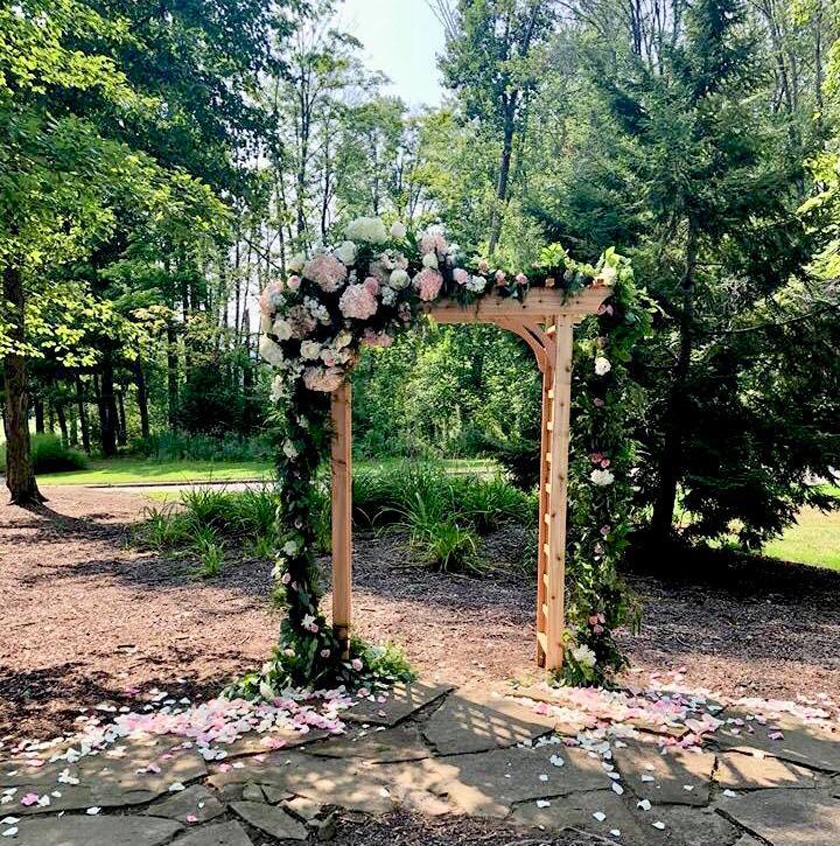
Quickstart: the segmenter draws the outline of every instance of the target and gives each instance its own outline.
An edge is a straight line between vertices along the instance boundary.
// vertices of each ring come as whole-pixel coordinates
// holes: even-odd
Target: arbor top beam
[[[587,287],[571,296],[561,289],[536,288],[529,291],[524,301],[496,296],[487,296],[470,305],[462,305],[452,300],[442,300],[425,308],[426,313],[440,323],[493,323],[511,321],[532,323],[552,323],[557,315],[568,315],[577,322],[589,315],[596,313],[599,307],[613,292],[609,286]]]

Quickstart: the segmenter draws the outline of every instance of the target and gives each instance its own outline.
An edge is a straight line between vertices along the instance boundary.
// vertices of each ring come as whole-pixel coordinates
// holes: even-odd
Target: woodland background
[[[258,359],[255,297],[296,252],[339,238],[346,221],[362,214],[445,226],[459,245],[511,268],[526,268],[542,245],[559,240],[580,260],[594,260],[609,245],[630,256],[655,309],[653,337],[636,354],[632,368],[645,401],[632,433],[642,445],[637,476],[637,525],[658,543],[668,539],[678,518],[683,540],[732,541],[753,549],[779,533],[805,503],[827,508],[840,504],[820,485],[840,463],[840,197],[840,8],[831,0],[456,0],[433,0],[448,43],[439,61],[448,92],[443,108],[414,111],[386,93],[384,77],[364,65],[362,43],[336,26],[337,3],[247,0],[24,0],[0,8],[0,326],[8,480],[22,502],[36,495],[29,462],[29,428],[55,432],[67,447],[106,457],[125,453],[182,458],[248,458],[270,453],[270,372]],[[534,483],[540,376],[521,341],[488,326],[431,328],[365,355],[354,379],[356,447],[362,457],[495,457],[527,485]]]

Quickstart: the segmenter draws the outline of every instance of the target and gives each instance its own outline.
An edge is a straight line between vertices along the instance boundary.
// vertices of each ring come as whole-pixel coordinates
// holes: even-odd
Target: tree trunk
[[[78,413],[79,425],[81,432],[83,450],[88,454],[91,453],[90,433],[89,428],[86,409],[83,384],[80,375],[76,374],[75,380],[76,388],[76,398]]]
[[[35,420],[35,430],[37,434],[44,434],[46,430],[45,423],[44,402],[39,398],[35,397],[32,402]]]
[[[499,242],[503,221],[503,210],[507,200],[509,177],[512,157],[514,136],[514,114],[516,106],[516,93],[510,95],[511,99],[506,107],[505,126],[503,148],[501,157],[497,190],[497,201],[492,214],[488,251],[490,255],[494,253]]]
[[[659,487],[651,524],[651,534],[656,543],[666,543],[671,538],[678,486],[681,475],[688,390],[687,383],[693,346],[693,308],[694,282],[697,258],[697,233],[695,223],[690,220],[683,277],[681,281],[683,303],[680,319],[680,345],[677,362],[674,372],[664,424],[665,435],[662,453],[659,463]]]
[[[4,359],[6,447],[6,485],[10,492],[12,504],[23,505],[37,504],[46,501],[39,491],[35,477],[30,448],[26,362],[22,355],[10,353]],[[9,336],[14,345],[24,342],[25,295],[20,270],[8,265],[3,272],[4,298],[11,307]]]
[[[137,389],[137,401],[140,418],[141,432],[141,437],[145,440],[150,438],[150,428],[147,387],[144,372],[141,363],[138,358],[134,365],[135,377]]]
[[[116,392],[117,428],[117,437],[118,445],[124,447],[127,445],[127,427],[125,411],[124,393],[121,389]]]
[[[174,327],[170,326],[167,330],[167,373],[168,395],[168,422],[170,430],[174,432],[178,429],[179,396],[177,335]]]
[[[100,415],[100,437],[103,454],[106,458],[115,456],[117,452],[117,415],[114,391],[114,383],[113,364],[108,353],[103,363],[100,385],[99,407]]]
[[[56,402],[55,407],[55,411],[59,426],[63,443],[66,447],[70,445],[70,439],[66,416],[63,402]]]

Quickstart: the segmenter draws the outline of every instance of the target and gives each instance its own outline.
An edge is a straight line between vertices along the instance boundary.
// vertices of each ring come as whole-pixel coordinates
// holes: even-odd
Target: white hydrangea
[[[407,271],[401,268],[396,268],[391,274],[389,280],[389,285],[396,290],[403,290],[410,284],[410,277]]]
[[[591,482],[597,486],[604,487],[611,485],[616,480],[613,474],[610,470],[600,469],[596,469],[591,472],[590,476]]]
[[[362,241],[373,244],[385,244],[389,238],[383,222],[380,218],[366,217],[361,217],[349,223],[346,230],[346,236],[348,240],[355,241]]]
[[[327,307],[315,299],[307,296],[304,301],[304,305],[314,319],[318,320],[322,325],[328,325],[331,321],[331,317]]]
[[[466,284],[466,288],[471,292],[477,293],[481,293],[486,289],[487,281],[484,277],[477,275],[472,275]]]
[[[387,306],[392,306],[396,303],[398,296],[397,291],[390,287],[384,287],[381,292],[381,299],[383,304]]]
[[[435,253],[433,252],[429,252],[423,256],[422,262],[424,267],[432,269],[438,269],[439,266],[439,262]]]
[[[333,344],[336,349],[341,349],[350,345],[352,341],[353,337],[352,333],[346,329],[339,332],[335,337]]]
[[[577,663],[584,666],[593,667],[596,665],[597,658],[593,650],[586,645],[581,645],[571,650],[571,655]]]
[[[306,360],[313,360],[318,358],[321,353],[321,346],[319,342],[315,341],[304,341],[301,345],[301,357]]]
[[[600,356],[595,359],[595,371],[596,375],[601,376],[608,374],[611,370],[612,366],[609,360],[602,356]]]
[[[393,238],[398,239],[402,239],[406,237],[407,231],[407,227],[403,223],[398,221],[392,225],[390,233]]]
[[[346,265],[351,265],[355,262],[357,253],[357,246],[352,240],[345,241],[334,251],[337,258]]]

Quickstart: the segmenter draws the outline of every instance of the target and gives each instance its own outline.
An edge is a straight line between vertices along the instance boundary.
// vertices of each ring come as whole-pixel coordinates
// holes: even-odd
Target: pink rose
[[[289,585],[291,581],[291,576],[289,572],[286,572],[282,575],[281,579],[281,583],[284,585]]]
[[[413,284],[416,290],[418,290],[420,297],[423,301],[429,302],[435,299],[439,294],[444,281],[442,275],[436,270],[430,268],[426,268],[414,278]]]
[[[465,269],[461,268],[456,268],[453,272],[453,277],[455,282],[460,285],[466,285],[469,279],[469,273]]]
[[[605,401],[600,398],[596,398],[592,401],[595,406],[600,408],[605,406]]]
[[[524,274],[520,272],[515,278],[518,285],[523,286],[528,285],[528,277]]]
[[[503,286],[506,281],[506,276],[503,270],[498,270],[495,275],[496,282],[497,286]]]
[[[282,302],[282,296],[284,289],[283,282],[276,280],[269,283],[263,291],[260,297],[260,309],[263,314],[270,317],[273,316],[279,306]]]
[[[363,664],[362,659],[356,658],[352,660],[351,665],[354,671],[359,672],[363,669]]]
[[[301,284],[301,277],[297,275],[293,275],[288,278],[287,283],[289,290],[293,291],[297,291]]]
[[[478,269],[481,274],[487,274],[489,271],[489,262],[485,259],[481,259],[478,264]]]

